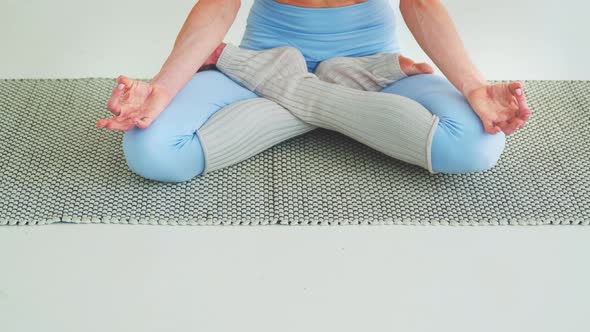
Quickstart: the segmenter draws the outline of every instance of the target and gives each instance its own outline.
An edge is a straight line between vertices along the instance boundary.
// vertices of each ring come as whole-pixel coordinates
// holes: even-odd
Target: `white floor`
[[[92,225],[51,225],[36,227],[0,227],[0,331],[190,331],[454,331],[590,331],[590,269],[590,227],[447,227],[395,226],[297,227],[275,226],[251,227],[196,227]],[[72,0],[40,1],[3,0],[0,4],[0,78],[114,77],[118,74],[146,78],[157,72],[194,1],[76,1]],[[590,5],[585,0],[569,0],[566,5],[556,1],[488,1],[444,0],[474,60],[488,79],[590,79],[590,45],[582,32],[590,30],[586,17]],[[406,54],[418,60],[427,60],[403,25],[399,35]],[[243,1],[241,12],[226,40],[239,42],[251,1]]]
[[[420,226],[274,227],[201,227],[94,225],[56,225],[35,227],[3,227],[0,231],[2,269],[0,275],[0,331],[356,331],[536,331],[589,331],[590,270],[588,260],[590,227],[424,227]]]

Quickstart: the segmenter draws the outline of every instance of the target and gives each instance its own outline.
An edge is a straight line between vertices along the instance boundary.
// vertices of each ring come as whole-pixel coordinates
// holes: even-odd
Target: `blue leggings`
[[[225,106],[239,101],[257,97],[254,93],[236,83],[218,71],[205,71],[197,73],[153,123],[146,129],[133,128],[125,133],[123,140],[123,149],[129,168],[137,174],[149,179],[165,182],[180,182],[187,181],[203,172],[204,166],[204,156],[197,130],[214,114]],[[466,100],[448,80],[441,76],[430,74],[408,76],[384,88],[381,92],[401,95],[417,101],[430,111],[439,116],[440,120],[434,135],[431,150],[432,167],[435,172],[448,173],[465,173],[485,171],[493,167],[497,163],[505,145],[505,136],[502,132],[492,135],[485,133],[481,122]]]

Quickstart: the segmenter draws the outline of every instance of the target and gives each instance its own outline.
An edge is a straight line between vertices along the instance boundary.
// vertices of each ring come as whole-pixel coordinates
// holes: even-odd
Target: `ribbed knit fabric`
[[[361,57],[337,57],[321,62],[317,67],[315,74],[319,79],[326,82],[333,83],[364,91],[379,91],[391,84],[408,76],[401,70],[399,59],[399,53],[377,53],[379,54]]]
[[[204,173],[227,167],[249,158],[271,147],[288,139],[305,133],[317,128],[302,121],[281,106],[274,102],[263,98],[254,98],[231,104],[214,114],[198,132],[205,156],[205,166]]]
[[[205,155],[205,166],[203,174],[233,165],[249,158],[283,141],[318,128],[302,121],[277,103],[263,98],[256,98],[242,101],[227,106],[212,116],[198,132]],[[398,54],[385,53],[356,58],[339,57],[321,62],[314,73],[322,80],[361,90],[372,91],[379,91],[384,87],[398,80],[408,76],[400,69]]]
[[[440,119],[414,100],[401,96],[370,91],[363,91],[319,80],[316,75],[308,73],[305,60],[297,49],[290,47],[283,47],[262,51],[244,50],[228,43],[222,53],[217,64],[218,69],[237,82],[261,96],[276,102],[290,111],[301,120],[312,125],[340,132],[364,144],[395,158],[425,168],[433,174],[430,157],[430,149],[433,134]]]

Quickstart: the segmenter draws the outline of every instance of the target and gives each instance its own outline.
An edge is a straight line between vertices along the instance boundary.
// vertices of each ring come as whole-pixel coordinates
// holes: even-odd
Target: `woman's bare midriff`
[[[344,7],[353,5],[365,2],[368,0],[274,0],[277,2],[282,4],[294,6],[298,7],[315,8],[331,8]]]

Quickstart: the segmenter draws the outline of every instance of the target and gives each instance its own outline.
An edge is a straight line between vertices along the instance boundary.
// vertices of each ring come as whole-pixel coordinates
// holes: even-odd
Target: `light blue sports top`
[[[355,57],[369,55],[382,52],[400,52],[397,34],[396,15],[399,5],[399,0],[370,0],[366,2],[343,7],[331,8],[308,8],[282,4],[272,0],[255,0],[248,17],[246,30],[242,40],[240,46],[247,49],[260,50],[283,46],[292,46],[300,50],[305,57],[309,71],[313,72],[319,62],[337,56],[348,56]]]

